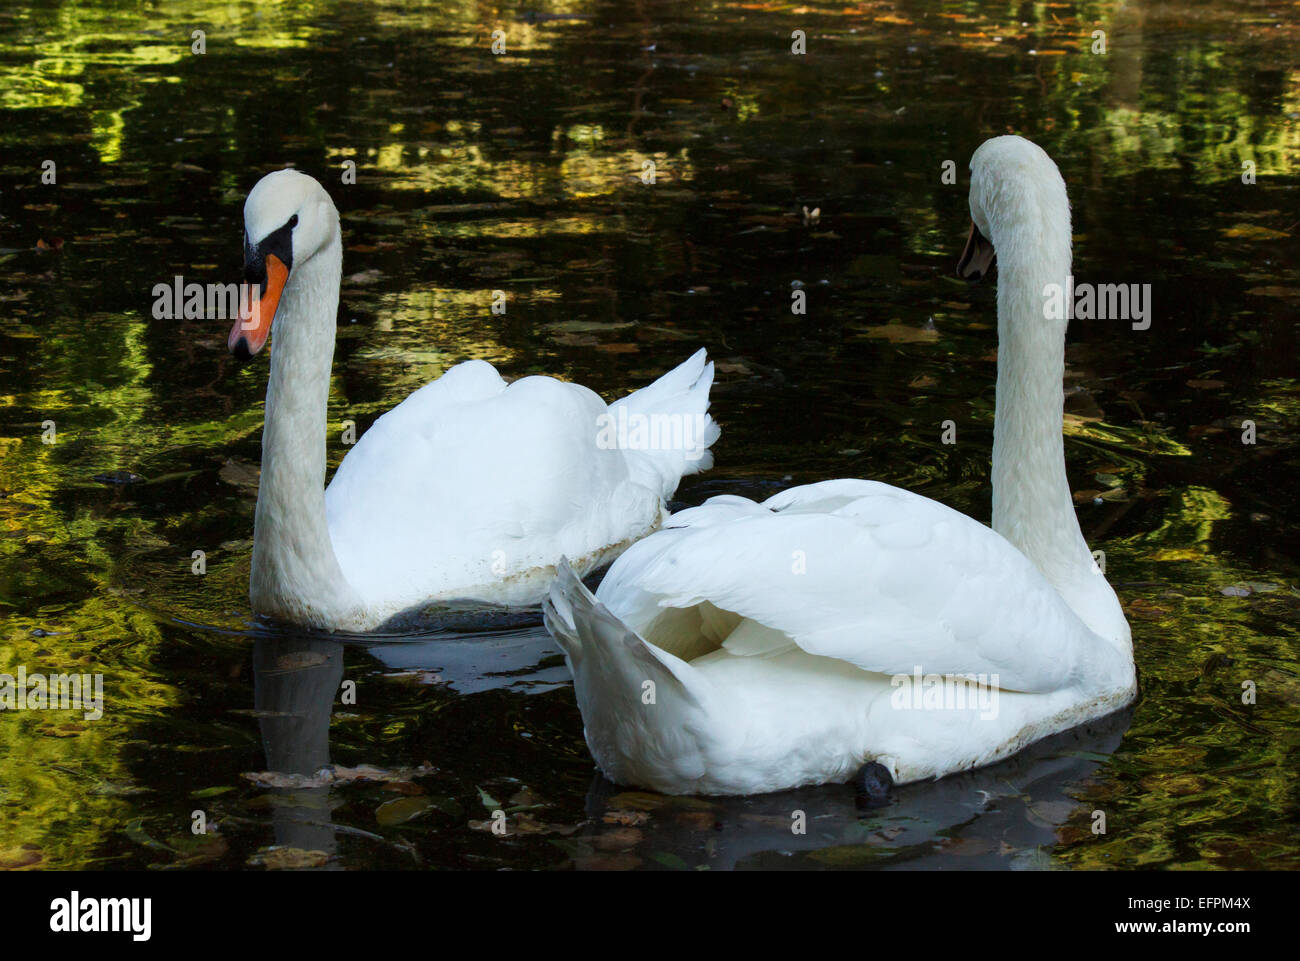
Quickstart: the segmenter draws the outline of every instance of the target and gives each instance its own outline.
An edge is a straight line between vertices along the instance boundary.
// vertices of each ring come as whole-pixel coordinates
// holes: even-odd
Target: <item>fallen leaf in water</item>
[[[84,724],[80,722],[65,722],[65,723],[40,729],[40,733],[46,737],[59,738],[70,738],[79,736],[86,728]]]
[[[198,836],[191,834],[175,835],[168,838],[169,845],[182,859],[176,866],[190,867],[217,860],[225,855],[229,849],[228,842],[220,834],[210,833]]]
[[[939,849],[943,854],[961,856],[975,856],[992,853],[997,849],[991,840],[980,838],[944,838],[939,843]]]
[[[306,850],[297,848],[277,846],[263,849],[248,860],[247,865],[264,867],[268,870],[300,870],[321,867],[330,862],[331,856],[326,852],[318,850]]]
[[[43,863],[43,855],[40,848],[36,844],[26,843],[15,847],[0,849],[0,871],[16,871],[35,867]]]
[[[1195,379],[1186,381],[1186,385],[1194,389],[1214,389],[1226,386],[1226,382],[1221,380],[1213,379]]]
[[[599,341],[595,336],[587,334],[562,333],[554,335],[551,339],[552,343],[563,346],[582,347],[592,347],[597,345]]]
[[[334,784],[345,785],[358,782],[368,782],[409,781],[412,777],[423,776],[435,773],[436,769],[426,763],[418,767],[392,770],[387,770],[365,764],[352,768],[337,766],[330,768],[323,768],[312,774],[300,774],[269,771],[241,773],[242,777],[261,787],[288,789],[302,789],[324,787]]]
[[[756,372],[747,364],[737,359],[723,361],[714,361],[715,373],[731,374],[754,375]]]
[[[938,331],[934,329],[917,328],[895,323],[883,325],[869,326],[863,329],[869,339],[884,339],[891,343],[925,343],[937,341],[939,337]]]
[[[577,832],[586,822],[569,825],[541,822],[528,813],[518,813],[505,818],[505,836],[540,835],[555,834],[566,837]],[[473,830],[491,833],[494,825],[499,819],[493,818],[485,820],[470,820],[467,825]]]
[[[617,827],[597,835],[593,840],[596,848],[606,851],[627,849],[633,847],[643,839],[643,833],[635,827]]]
[[[1289,299],[1300,298],[1300,288],[1294,288],[1279,286],[1262,286],[1249,289],[1245,292],[1249,295]]]
[[[612,810],[604,812],[603,819],[605,823],[632,826],[644,824],[649,820],[649,814],[644,811],[624,810]]]
[[[380,825],[389,826],[405,823],[418,817],[430,809],[433,805],[431,800],[426,797],[404,797],[380,804],[375,813],[376,820]]]
[[[268,771],[262,772],[245,772],[240,775],[259,787],[279,789],[305,789],[325,787],[333,782],[333,778],[328,769],[323,769],[313,775],[307,775]]]
[[[416,768],[403,768],[388,770],[365,764],[352,768],[336,765],[333,769],[333,776],[336,781],[343,784],[361,781],[408,781],[413,777],[425,776],[435,773],[435,768],[426,762]]]
[[[637,334],[641,339],[661,341],[665,340],[678,341],[695,340],[695,334],[655,325],[643,325],[638,328]],[[715,370],[719,369],[715,364]]]
[[[1139,597],[1128,602],[1124,608],[1129,617],[1141,620],[1159,620],[1169,615],[1171,610]]]
[[[700,810],[713,810],[717,806],[702,799],[693,797],[660,795],[649,792],[634,791],[621,793],[610,798],[607,803],[610,809],[627,808],[637,810],[650,811],[666,807],[682,808]]]
[[[1280,239],[1290,237],[1289,233],[1251,224],[1237,224],[1232,227],[1221,229],[1224,236],[1235,239],[1260,240]]]
[[[507,803],[512,807],[539,807],[547,805],[531,788],[524,786],[510,796]]]
[[[276,658],[276,665],[278,669],[288,671],[295,671],[319,666],[328,662],[328,657],[320,652],[303,650],[289,653]]]
[[[674,819],[679,823],[685,825],[695,831],[705,831],[713,829],[717,821],[712,813],[705,811],[688,811],[678,813]]]
[[[520,813],[507,818],[507,828],[510,833],[523,834],[545,834],[550,833],[550,826],[537,820],[532,816],[526,813]]]
[[[203,799],[218,796],[235,790],[235,788],[230,786],[219,786],[198,790],[191,792],[190,796],[197,799]]]
[[[390,792],[411,796],[424,795],[427,791],[420,785],[405,781],[393,781],[384,784],[383,790]]]
[[[1266,582],[1238,582],[1238,583],[1220,588],[1220,593],[1226,596],[1237,596],[1241,597],[1248,596],[1252,593],[1269,593],[1279,590],[1279,585]]]
[[[128,823],[123,829],[128,838],[134,842],[150,849],[175,853],[170,847],[154,839],[143,829],[143,818],[136,818]]]

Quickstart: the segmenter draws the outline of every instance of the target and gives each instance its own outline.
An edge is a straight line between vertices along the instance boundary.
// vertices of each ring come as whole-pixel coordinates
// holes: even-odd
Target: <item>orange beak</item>
[[[289,275],[289,269],[281,259],[273,254],[266,254],[265,259],[265,280],[251,288],[247,297],[241,297],[239,316],[229,334],[228,347],[240,360],[247,360],[259,352],[269,337],[273,320],[285,285]]]

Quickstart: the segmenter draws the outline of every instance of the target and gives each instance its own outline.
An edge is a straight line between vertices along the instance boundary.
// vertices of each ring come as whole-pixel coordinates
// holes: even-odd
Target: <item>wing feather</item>
[[[1042,692],[1060,689],[1089,674],[1097,660],[1118,656],[1080,620],[1026,557],[993,530],[935,501],[887,485],[865,481],[832,481],[785,491],[760,504],[740,498],[717,498],[674,516],[664,530],[636,544],[613,567],[597,594],[612,611],[643,636],[665,608],[688,608],[705,603],[756,622],[769,632],[737,639],[736,653],[761,653],[777,646],[771,632],[783,634],[808,653],[841,659],[870,672],[998,675],[998,684],[1008,690]]]

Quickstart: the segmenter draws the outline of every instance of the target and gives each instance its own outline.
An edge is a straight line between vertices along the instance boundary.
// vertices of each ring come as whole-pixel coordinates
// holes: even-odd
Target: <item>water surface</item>
[[[1300,732],[1297,305],[1300,300],[1300,24],[1291,3],[784,3],[560,2],[491,6],[433,3],[53,3],[0,10],[0,625],[0,670],[102,672],[106,713],[31,712],[0,715],[0,868],[391,868],[1296,867]],[[153,319],[151,287],[178,274],[206,283],[239,278],[242,197],[264,172],[291,162],[328,183],[344,221],[345,276],[329,416],[332,466],[346,420],[358,429],[456,361],[482,357],[513,378],[538,371],[580,381],[612,400],[707,346],[716,362],[717,467],[681,485],[680,506],[726,491],[760,497],[794,484],[855,475],[907,486],[987,521],[995,359],[993,286],[967,287],[950,276],[967,227],[965,163],[979,141],[1005,131],[1032,137],[1056,158],[1072,194],[1077,277],[1101,283],[1151,283],[1155,310],[1147,331],[1117,320],[1073,323],[1067,352],[1067,461],[1086,537],[1101,550],[1133,626],[1142,695],[1131,711],[984,771],[899,790],[892,806],[863,812],[843,785],[728,801],[665,798],[616,788],[594,775],[564,662],[539,625],[473,617],[421,637],[370,645],[269,630],[253,622],[245,598],[267,361],[240,366],[225,352],[226,323]],[[490,811],[510,811],[512,837],[491,834]],[[196,810],[218,829],[199,838],[189,831]],[[791,290],[807,291],[808,314],[791,315]],[[509,293],[507,315],[490,314],[493,290]],[[507,55],[489,54],[492,30],[505,31]],[[806,31],[808,54],[790,54],[793,30]],[[56,161],[57,185],[40,183],[44,160]],[[1095,29],[1106,31],[1107,53],[1090,52]]]

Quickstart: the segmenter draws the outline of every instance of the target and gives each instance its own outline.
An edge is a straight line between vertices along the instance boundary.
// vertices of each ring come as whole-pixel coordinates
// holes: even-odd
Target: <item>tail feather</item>
[[[614,615],[587,589],[565,558],[557,567],[557,575],[543,604],[543,617],[547,629],[560,645],[568,659],[584,714],[588,706],[581,703],[589,692],[620,690],[626,695],[640,697],[646,681],[654,681],[658,700],[668,693],[685,706],[700,707],[690,686],[695,681],[691,667],[676,657],[649,644]]]
[[[710,469],[713,459],[709,447],[720,437],[720,428],[708,414],[710,389],[713,381],[714,364],[706,360],[706,351],[702,348],[686,361],[651,384],[611,404],[611,426],[617,433],[618,446],[625,450],[635,477],[646,486],[668,498],[676,489],[681,477]]]

